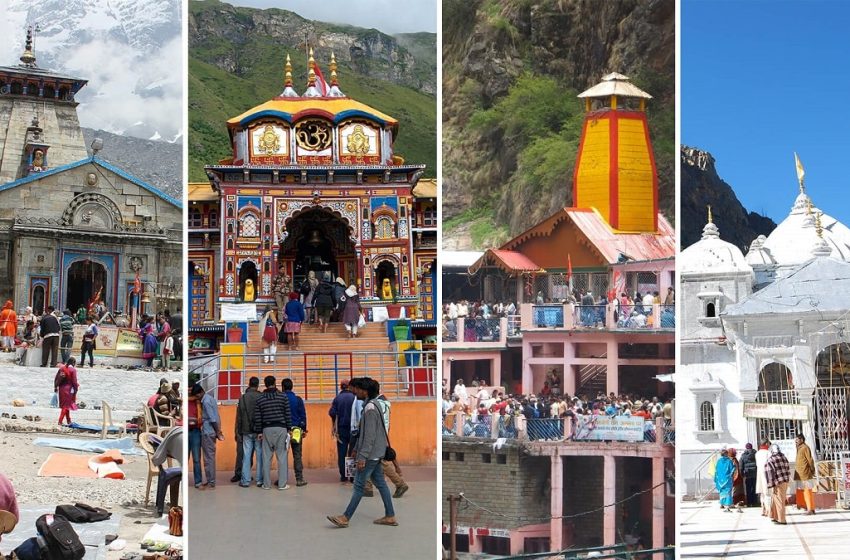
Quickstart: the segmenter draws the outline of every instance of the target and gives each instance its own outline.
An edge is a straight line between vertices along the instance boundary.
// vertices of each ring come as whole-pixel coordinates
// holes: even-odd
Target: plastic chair
[[[154,409],[145,405],[146,432],[154,434],[160,438],[162,438],[175,426],[174,422],[174,418],[161,414]]]
[[[101,439],[106,439],[110,428],[114,427],[118,428],[118,438],[126,436],[126,423],[122,423],[121,425],[115,425],[113,421],[112,414],[113,409],[104,399],[102,402],[102,409],[103,417],[102,424]]]
[[[140,445],[146,454],[148,462],[148,467],[145,496],[145,506],[149,506],[149,497],[152,479],[159,474],[159,469],[153,465],[152,458],[154,453],[154,449],[148,437],[150,434],[144,434],[139,441]]]
[[[148,459],[148,475],[146,493],[145,505],[149,505],[149,494],[151,482],[154,474],[158,476],[158,480],[155,503],[158,516],[164,513],[165,492],[170,488],[171,506],[177,505],[178,501],[179,491],[180,484],[182,480],[182,467],[156,467],[151,460],[155,451],[154,444],[158,445],[162,440],[157,436],[148,432],[141,439],[140,444],[145,451]]]

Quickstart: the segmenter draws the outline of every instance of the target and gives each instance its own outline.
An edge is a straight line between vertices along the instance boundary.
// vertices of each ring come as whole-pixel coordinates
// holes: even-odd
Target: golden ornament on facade
[[[299,122],[295,127],[296,140],[299,147],[309,151],[322,151],[330,148],[332,141],[332,136],[330,128],[324,121],[312,120]]]
[[[347,151],[352,154],[359,155],[367,155],[370,151],[370,144],[369,137],[365,134],[363,126],[358,124],[354,127],[353,132],[347,137]]]
[[[258,141],[258,151],[267,155],[273,155],[279,152],[280,148],[280,137],[271,125],[266,125]]]

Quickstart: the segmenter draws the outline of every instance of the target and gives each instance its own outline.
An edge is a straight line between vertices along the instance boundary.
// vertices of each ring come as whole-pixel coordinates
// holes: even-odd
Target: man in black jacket
[[[756,453],[751,443],[746,443],[746,449],[740,459],[740,466],[744,479],[746,498],[746,503],[747,507],[752,507],[756,506],[756,491],[757,465],[755,455]]]
[[[288,471],[288,449],[289,433],[292,427],[291,411],[288,397],[275,387],[275,376],[265,376],[264,383],[266,389],[257,400],[254,413],[253,430],[263,445],[263,489],[271,489],[271,476],[270,472],[272,453],[276,455],[278,463],[278,490],[285,490],[290,487],[287,483]]]
[[[59,321],[54,314],[55,308],[51,306],[47,306],[47,312],[42,318],[40,324],[40,333],[43,339],[42,344],[42,362],[41,367],[47,367],[49,358],[51,367],[56,368],[58,363],[59,353],[60,332],[61,330]]]
[[[322,332],[326,333],[331,314],[336,304],[334,297],[334,289],[329,281],[329,277],[325,276],[316,289],[313,301],[313,304],[317,311],[319,324]]]
[[[237,446],[237,456],[236,467],[239,478],[239,486],[244,487],[250,487],[251,477],[252,457],[256,451],[257,472],[256,477],[258,487],[263,485],[263,462],[262,445],[257,439],[257,435],[254,431],[254,423],[256,403],[262,394],[259,390],[259,378],[253,375],[249,381],[249,385],[245,392],[240,399],[237,408],[235,430]]]

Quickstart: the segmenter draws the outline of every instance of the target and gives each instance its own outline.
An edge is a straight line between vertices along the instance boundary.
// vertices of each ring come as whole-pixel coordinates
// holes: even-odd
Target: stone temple
[[[89,155],[79,123],[75,96],[87,84],[85,80],[38,67],[29,31],[25,50],[17,66],[0,66],[0,300],[11,299],[18,310],[30,305],[39,314],[48,306],[75,309],[99,300],[108,310],[130,314],[133,305],[140,314],[168,308],[173,312],[182,308],[179,290],[166,300],[162,285],[182,286],[182,202],[95,156]],[[141,283],[142,297],[132,297],[137,275]]]

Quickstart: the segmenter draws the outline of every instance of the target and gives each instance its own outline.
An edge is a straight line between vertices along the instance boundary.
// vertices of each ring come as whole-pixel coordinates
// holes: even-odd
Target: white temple
[[[735,246],[722,240],[710,216],[701,240],[681,252],[679,259],[681,316],[681,367],[677,381],[677,437],[686,496],[700,495],[711,489],[706,467],[711,455],[723,447],[742,449],[748,441],[756,447],[763,437],[779,444],[793,462],[795,455],[794,436],[803,432],[818,464],[820,490],[833,500],[840,475],[837,468],[841,453],[850,451],[848,427],[850,392],[850,229],[815,207],[802,186],[789,214],[769,236],[754,239],[746,256]]]

